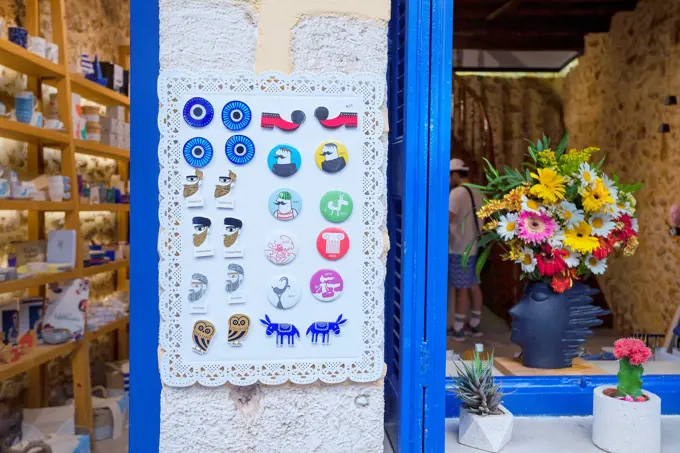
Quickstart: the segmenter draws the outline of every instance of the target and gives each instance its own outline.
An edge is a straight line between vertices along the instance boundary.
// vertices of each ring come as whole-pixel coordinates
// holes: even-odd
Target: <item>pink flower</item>
[[[669,219],[668,217],[669,223],[673,226],[680,226],[680,204],[675,204],[670,207],[669,212]]]
[[[518,226],[518,236],[526,242],[533,244],[539,244],[544,242],[551,237],[556,228],[556,224],[554,220],[544,212],[537,213],[528,211],[521,211]]]
[[[646,402],[647,400],[644,396],[640,396],[635,399],[636,402]]]
[[[621,400],[629,402],[634,402],[634,399],[629,395],[625,395],[625,396],[620,398]]]
[[[643,365],[651,356],[651,349],[645,346],[644,342],[638,339],[628,338],[616,340],[614,347],[614,355],[620,360],[627,357],[631,364],[632,365]]]

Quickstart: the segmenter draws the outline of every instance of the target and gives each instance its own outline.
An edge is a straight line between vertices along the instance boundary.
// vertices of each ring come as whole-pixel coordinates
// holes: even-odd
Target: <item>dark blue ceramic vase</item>
[[[28,33],[25,28],[17,27],[9,27],[8,32],[8,36],[10,41],[24,48],[28,48]]]
[[[572,359],[578,356],[578,348],[585,343],[586,337],[592,334],[591,328],[604,323],[597,317],[609,314],[609,311],[592,305],[592,295],[600,292],[580,282],[575,282],[571,288],[560,294],[553,291],[549,284],[541,282],[531,282],[526,288],[523,298],[510,311],[512,318],[512,342],[522,347],[522,359],[523,365],[530,368],[551,369],[568,368],[572,366]]]

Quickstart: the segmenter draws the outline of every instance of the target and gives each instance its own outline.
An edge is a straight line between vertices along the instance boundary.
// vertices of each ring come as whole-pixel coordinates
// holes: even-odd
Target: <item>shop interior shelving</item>
[[[129,204],[86,204],[79,201],[75,153],[114,159],[118,162],[118,173],[125,182],[129,177],[129,151],[94,142],[74,138],[71,119],[72,92],[103,106],[118,105],[126,107],[126,115],[129,119],[129,98],[88,80],[81,75],[70,73],[67,59],[68,45],[65,15],[65,0],[50,0],[53,35],[52,39],[59,47],[59,64],[54,63],[4,39],[0,39],[0,61],[2,65],[28,76],[28,89],[40,97],[43,83],[57,88],[59,116],[66,126],[64,131],[48,130],[0,118],[0,137],[28,143],[28,173],[36,176],[44,172],[43,148],[47,147],[61,151],[62,175],[69,177],[72,183],[70,200],[61,202],[22,200],[0,200],[0,210],[28,211],[28,240],[45,239],[44,211],[65,212],[65,229],[76,230],[76,244],[82,244],[80,213],[86,211],[107,211],[116,213],[118,241],[128,241]],[[28,407],[44,407],[47,401],[45,364],[56,358],[71,355],[72,361],[74,398],[76,411],[75,425],[93,429],[89,347],[91,342],[105,335],[115,335],[118,359],[126,359],[128,355],[128,332],[129,318],[125,317],[91,332],[87,331],[81,340],[55,346],[41,345],[13,364],[0,364],[0,381],[24,373],[28,373]],[[99,273],[116,272],[117,288],[122,289],[128,286],[128,260],[120,260],[102,265],[85,267],[81,247],[76,248],[76,269],[0,283],[0,293],[28,290],[30,295],[44,295],[45,285],[73,279],[90,277]],[[39,36],[39,0],[26,0],[26,27],[30,35]],[[129,46],[121,47],[120,58],[129,53]],[[128,66],[127,59],[119,63]]]

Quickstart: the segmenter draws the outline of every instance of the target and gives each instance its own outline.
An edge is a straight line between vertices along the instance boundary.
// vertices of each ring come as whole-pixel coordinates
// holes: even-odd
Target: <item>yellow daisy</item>
[[[537,173],[532,173],[531,176],[539,182],[531,188],[530,193],[534,195],[548,203],[555,203],[564,198],[565,192],[564,177],[560,175],[553,168],[543,168],[537,170]]]
[[[597,237],[591,236],[592,228],[586,221],[580,223],[575,227],[566,231],[564,244],[569,247],[574,251],[586,254],[586,253],[590,253],[599,247],[599,241]]]
[[[529,188],[521,186],[512,190],[504,196],[503,200],[506,204],[509,211],[514,212],[520,211],[522,208],[522,197],[527,195],[529,192]]]
[[[589,212],[595,212],[600,210],[607,205],[615,203],[614,199],[611,195],[607,187],[599,177],[595,182],[592,187],[589,187],[583,190],[582,194],[584,211]]]

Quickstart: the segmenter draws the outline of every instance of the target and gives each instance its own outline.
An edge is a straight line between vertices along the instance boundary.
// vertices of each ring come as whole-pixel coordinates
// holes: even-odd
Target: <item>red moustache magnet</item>
[[[277,128],[287,132],[291,132],[296,130],[304,123],[306,116],[304,112],[300,110],[294,110],[291,115],[291,122],[284,119],[277,113],[269,113],[263,112],[261,116],[261,127],[267,129],[272,129]]]
[[[315,109],[314,115],[322,126],[327,129],[336,129],[341,127],[352,128],[358,128],[358,120],[357,113],[346,112],[342,112],[334,118],[329,119],[329,110],[325,107],[319,107]]]

